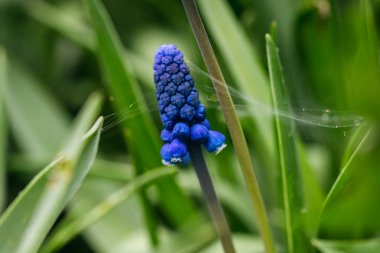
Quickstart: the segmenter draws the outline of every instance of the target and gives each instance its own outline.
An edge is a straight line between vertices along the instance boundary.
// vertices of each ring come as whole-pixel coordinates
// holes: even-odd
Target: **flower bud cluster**
[[[190,157],[187,148],[188,142],[193,142],[203,144],[208,151],[216,153],[220,152],[225,146],[225,139],[224,135],[216,131],[210,130],[210,124],[206,118],[206,109],[200,102],[198,93],[194,86],[194,82],[187,64],[185,63],[183,53],[174,45],[163,45],[158,48],[155,55],[154,70],[154,80],[156,88],[156,94],[160,116],[164,127],[161,133],[161,138],[166,144],[162,147],[161,152],[162,159],[164,164],[185,164],[190,162]]]

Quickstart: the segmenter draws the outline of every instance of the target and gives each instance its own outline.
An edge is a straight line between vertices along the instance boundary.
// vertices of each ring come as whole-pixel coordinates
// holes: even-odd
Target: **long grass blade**
[[[6,159],[7,127],[7,119],[5,114],[4,103],[4,97],[1,95],[4,94],[4,88],[6,84],[7,80],[7,59],[5,49],[0,47],[0,215],[5,205],[6,197],[6,182],[5,178],[6,172]]]
[[[303,196],[301,172],[299,166],[296,142],[296,131],[293,122],[288,119],[280,117],[275,112],[275,121],[277,140],[278,164],[280,171],[282,182],[282,193],[284,205],[288,252],[308,252],[307,238],[305,236],[303,220],[301,213],[303,206]],[[274,110],[290,110],[289,103],[284,82],[278,50],[270,35],[266,35],[266,39],[268,63],[268,67],[270,75],[270,80],[272,95],[272,99]]]

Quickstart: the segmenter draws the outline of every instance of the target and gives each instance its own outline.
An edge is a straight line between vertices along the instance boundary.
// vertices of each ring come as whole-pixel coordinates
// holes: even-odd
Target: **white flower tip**
[[[216,155],[220,153],[223,149],[227,147],[228,146],[224,143],[219,147],[218,148],[214,153]]]
[[[162,160],[162,164],[166,166],[175,166],[173,164],[164,160]]]
[[[171,159],[171,163],[181,163],[182,162],[182,158],[178,158],[174,157],[172,158]]]

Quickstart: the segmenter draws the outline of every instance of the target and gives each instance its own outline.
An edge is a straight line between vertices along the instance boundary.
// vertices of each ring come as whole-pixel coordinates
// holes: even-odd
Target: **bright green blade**
[[[78,189],[89,170],[95,158],[99,140],[103,118],[99,118],[93,126],[86,132],[90,126],[100,105],[101,98],[97,95],[92,97],[86,105],[84,110],[80,114],[80,118],[76,121],[67,145],[61,152],[55,160],[46,167],[38,174],[34,178],[24,189],[16,199],[12,203],[0,219],[0,243],[2,251],[12,253],[36,252],[42,243],[47,234],[62,211]]]
[[[115,99],[115,107],[117,111],[128,108],[133,102],[136,110],[141,110],[144,105],[143,103],[134,103],[137,101],[144,101],[140,90],[133,75],[133,72],[128,64],[125,64],[124,55],[121,43],[111,22],[109,17],[101,3],[97,0],[85,0],[90,13],[92,23],[96,33],[98,50],[97,50],[99,61],[108,83],[107,87],[110,93]],[[161,159],[159,154],[160,144],[157,132],[152,121],[147,113],[142,113],[130,119],[124,120],[122,123],[127,141],[130,146],[134,160],[142,169],[147,170],[160,166]],[[164,179],[157,183],[158,190],[160,195],[160,204],[170,220],[177,226],[183,225],[193,214],[193,208],[189,199],[179,187],[173,179]]]
[[[6,184],[5,180],[6,170],[6,152],[7,132],[7,128],[5,112],[4,105],[4,98],[2,95],[4,92],[4,87],[6,86],[7,78],[7,60],[6,53],[5,49],[0,47],[0,214],[1,214],[5,204],[6,196]]]
[[[312,242],[315,247],[320,250],[321,253],[378,253],[380,248],[380,238],[373,238],[375,239],[359,240],[313,240]]]
[[[268,63],[268,67],[270,75],[270,80],[272,95],[272,101],[274,110],[277,141],[278,165],[280,170],[282,185],[282,193],[285,212],[285,221],[288,252],[309,252],[308,240],[305,235],[303,220],[301,213],[303,206],[303,197],[302,180],[296,144],[297,132],[291,119],[283,117],[278,113],[281,111],[289,111],[290,107],[287,95],[282,72],[282,68],[277,48],[270,35],[266,35],[266,39]]]

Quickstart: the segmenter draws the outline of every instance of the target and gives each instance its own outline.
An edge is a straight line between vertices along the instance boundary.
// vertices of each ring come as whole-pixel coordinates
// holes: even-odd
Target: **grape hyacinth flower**
[[[201,148],[201,143],[209,152],[218,153],[225,147],[225,139],[224,135],[216,131],[210,130],[210,124],[206,118],[206,108],[200,103],[198,91],[195,88],[193,78],[191,77],[189,67],[184,61],[183,53],[174,45],[163,45],[156,50],[154,66],[154,81],[156,85],[156,95],[158,102],[159,111],[164,128],[161,133],[161,138],[165,143],[161,150],[162,162],[167,165],[180,164],[189,164],[191,159],[193,166],[198,178],[216,229],[217,230],[225,253],[235,253],[230,230],[221,205],[217,197]]]
[[[206,110],[199,100],[199,95],[196,89],[188,66],[184,60],[183,53],[174,45],[162,45],[157,49],[154,59],[154,80],[156,88],[156,95],[158,102],[159,112],[164,128],[161,133],[161,138],[165,143],[161,150],[162,162],[167,165],[180,164],[186,164],[190,162],[190,158],[188,150],[188,145],[190,142],[204,145],[208,152],[219,153],[225,146],[225,139],[224,135],[216,131],[210,130],[210,124],[206,118]]]

